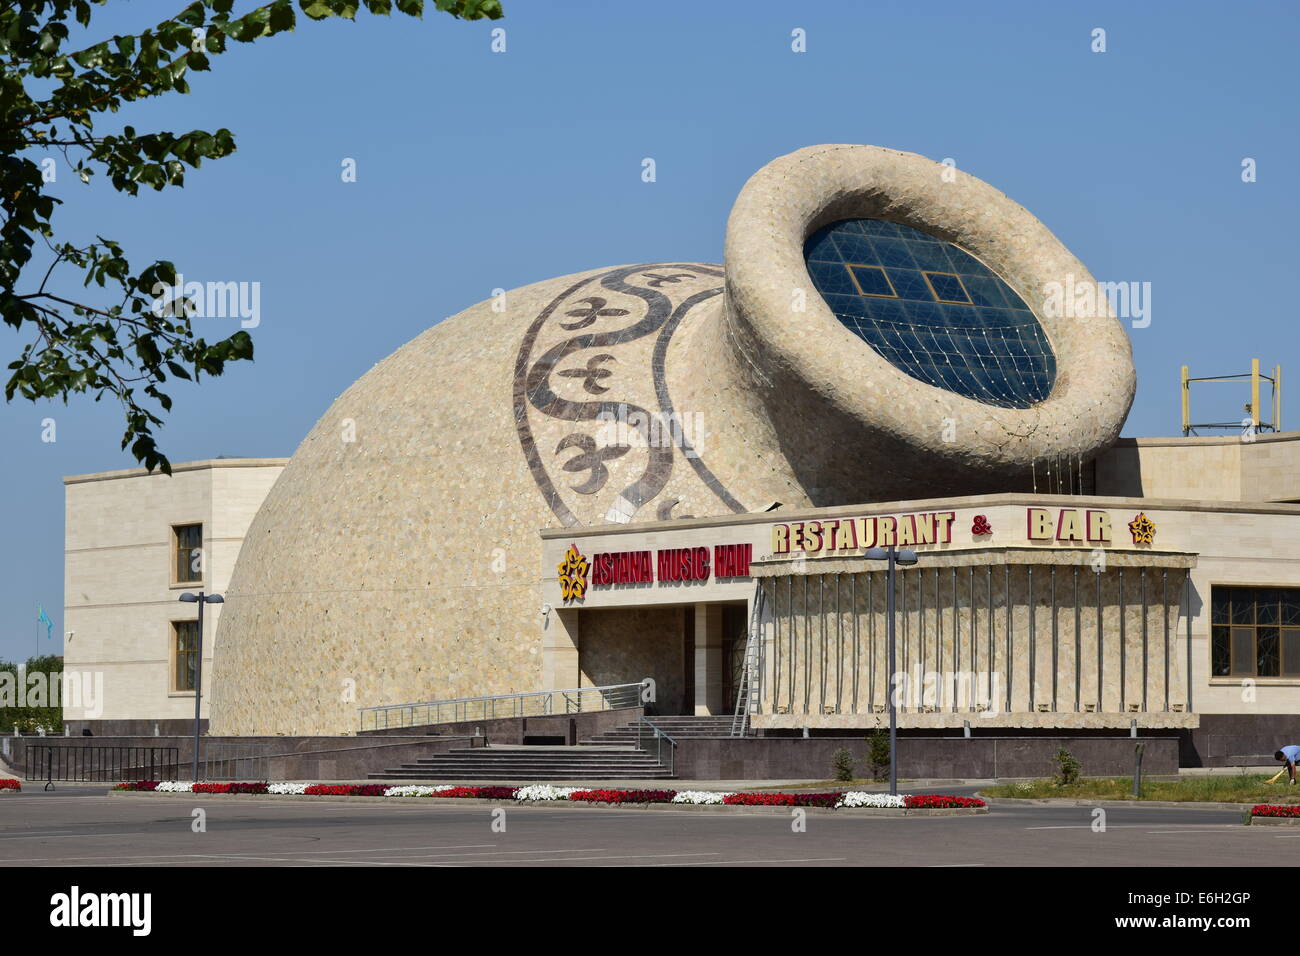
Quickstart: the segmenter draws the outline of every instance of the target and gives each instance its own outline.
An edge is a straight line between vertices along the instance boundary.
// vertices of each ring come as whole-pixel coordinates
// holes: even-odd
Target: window
[[[808,237],[804,245],[805,263],[814,287],[841,324],[899,370],[920,381],[993,406],[1025,409],[1048,398],[1056,378],[1056,359],[1046,335],[1032,310],[1016,291],[978,259],[956,245],[912,227],[880,219],[852,219],[830,223]]]
[[[1211,598],[1211,667],[1213,677],[1271,677],[1300,678],[1300,588],[1232,587],[1214,586]]]
[[[197,620],[172,622],[174,667],[173,690],[177,692],[193,692],[195,688],[198,664],[199,633]]]
[[[935,299],[943,303],[971,305],[973,304],[959,276],[954,274],[927,271],[922,273],[929,285]]]
[[[884,269],[878,266],[846,264],[855,282],[857,291],[864,296],[897,298],[897,294]]]
[[[194,524],[173,527],[175,583],[190,583],[201,582],[203,578],[202,543],[202,524]]]

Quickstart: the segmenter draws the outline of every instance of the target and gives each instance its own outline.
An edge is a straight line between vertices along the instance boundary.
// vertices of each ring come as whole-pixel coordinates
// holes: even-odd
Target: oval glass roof
[[[814,285],[838,320],[896,367],[916,379],[990,405],[1025,409],[1049,397],[1055,378],[1056,361],[1043,329],[1019,295],[981,262],[958,247],[911,227],[874,218],[837,221],[815,232],[805,243],[805,261]]]

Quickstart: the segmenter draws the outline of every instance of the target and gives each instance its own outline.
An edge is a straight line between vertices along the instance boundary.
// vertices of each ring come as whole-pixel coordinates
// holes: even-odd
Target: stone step
[[[494,781],[524,784],[539,782],[563,782],[576,780],[672,780],[673,776],[664,769],[654,771],[634,772],[603,772],[598,774],[540,773],[526,775],[486,772],[467,773],[458,771],[448,772],[411,772],[395,770],[369,773],[367,779],[380,780],[421,780],[441,783],[453,781]]]

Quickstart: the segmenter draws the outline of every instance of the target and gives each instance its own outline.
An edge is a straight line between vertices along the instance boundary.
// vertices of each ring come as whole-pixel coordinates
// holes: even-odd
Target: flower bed
[[[598,789],[596,790],[578,790],[569,795],[569,800],[608,803],[670,803],[676,795],[675,791],[654,789],[636,790]]]
[[[1282,805],[1271,805],[1262,804],[1252,807],[1251,816],[1260,817],[1291,818],[1300,817],[1300,806]]]
[[[904,798],[906,807],[910,809],[940,809],[963,808],[980,808],[985,806],[984,800],[975,798],[941,795],[930,795],[909,795]]]
[[[317,796],[361,796],[488,799],[532,803],[564,801],[615,804],[671,804],[788,807],[906,809],[983,809],[985,801],[975,798],[934,794],[901,796],[857,791],[746,793],[707,791],[677,791],[666,789],[590,789],[542,784],[521,787],[489,786],[277,783],[253,782],[207,783],[142,781],[118,784],[116,790],[180,793],[249,794]],[[1255,811],[1274,810],[1283,812],[1257,815],[1300,816],[1300,807],[1255,807]]]
[[[0,790],[8,790],[21,791],[21,785],[18,780],[9,778],[0,778]]]

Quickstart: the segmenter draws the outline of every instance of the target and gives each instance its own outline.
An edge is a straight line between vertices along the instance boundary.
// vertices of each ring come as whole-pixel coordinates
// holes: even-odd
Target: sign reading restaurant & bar
[[[853,552],[875,547],[911,547],[952,543],[957,520],[955,511],[932,511],[879,516],[797,521],[772,525],[770,531],[771,551],[773,555],[796,553]],[[1110,513],[1102,509],[1026,507],[1024,517],[1025,539],[1031,543],[1077,544],[1096,547],[1112,544],[1112,523]],[[966,533],[974,543],[993,543],[995,530],[986,515],[975,514]],[[1145,514],[1138,514],[1128,525],[1135,544],[1151,544],[1156,527]]]

